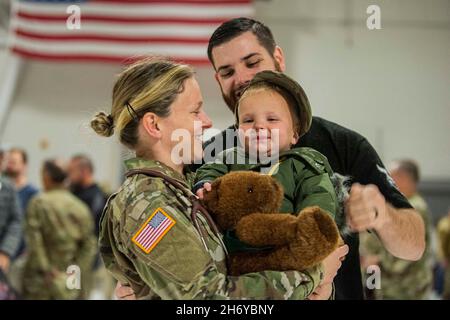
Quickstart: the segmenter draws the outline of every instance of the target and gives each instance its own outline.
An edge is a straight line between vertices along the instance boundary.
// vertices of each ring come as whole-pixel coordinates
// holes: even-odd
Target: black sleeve
[[[364,185],[369,184],[373,184],[377,186],[382,194],[390,204],[397,208],[413,208],[408,201],[400,192],[397,188],[393,180],[388,173],[385,167],[374,148],[372,146],[364,137],[358,141],[357,145],[354,149],[355,154],[350,156],[349,159],[354,159],[349,163],[350,167],[348,172],[352,172],[353,177],[352,178],[353,182],[357,182]]]

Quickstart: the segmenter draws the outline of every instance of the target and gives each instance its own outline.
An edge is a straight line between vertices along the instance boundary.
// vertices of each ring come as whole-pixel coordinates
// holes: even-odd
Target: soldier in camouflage
[[[201,94],[192,69],[188,66],[161,60],[143,60],[129,67],[121,74],[114,87],[112,114],[98,113],[91,122],[92,127],[99,135],[110,136],[117,130],[121,142],[136,152],[136,158],[126,161],[127,178],[118,191],[109,198],[101,219],[99,246],[106,267],[120,283],[130,286],[137,298],[186,299],[305,299],[314,291],[324,277],[335,274],[340,263],[338,256],[325,268],[322,264],[304,272],[292,271],[284,272],[268,271],[235,277],[227,276],[226,263],[226,251],[222,242],[222,237],[206,212],[197,209],[196,197],[191,191],[193,179],[183,165],[201,160],[203,155],[201,137],[203,130],[211,126],[211,122],[203,110]],[[174,154],[180,140],[172,141],[171,136],[176,129],[187,133],[187,140],[182,141],[187,147]],[[200,124],[200,130],[196,130],[195,124]]]
[[[370,264],[375,264],[380,267],[381,275],[381,289],[374,289],[374,299],[409,300],[420,300],[430,298],[433,278],[432,270],[433,266],[433,258],[430,244],[431,224],[431,219],[426,202],[417,191],[417,184],[419,180],[419,169],[416,163],[411,160],[401,160],[391,163],[390,173],[398,188],[407,198],[410,203],[420,214],[425,222],[426,232],[426,249],[421,259],[414,262],[403,260],[395,257],[388,253],[373,232],[362,235],[361,244],[361,249],[364,259],[369,263],[363,263],[364,267]]]
[[[88,287],[87,280],[91,271],[94,257],[96,251],[93,220],[86,205],[79,200],[64,188],[64,181],[67,175],[63,165],[59,161],[49,160],[44,163],[42,175],[45,192],[33,198],[28,207],[25,225],[25,237],[27,242],[28,256],[24,269],[23,282],[23,294],[25,299],[74,299],[87,298],[83,288]]]
[[[439,222],[437,226],[437,230],[439,245],[439,252],[445,271],[444,284],[443,299],[450,300],[450,208],[448,214],[442,218]]]

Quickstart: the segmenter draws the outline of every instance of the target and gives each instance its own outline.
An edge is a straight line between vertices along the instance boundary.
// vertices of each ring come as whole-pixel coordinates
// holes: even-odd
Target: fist
[[[387,217],[387,206],[385,198],[380,192],[377,186],[373,185],[361,185],[357,183],[352,185],[349,197],[346,202],[346,215],[347,223],[351,230],[356,232],[360,232],[371,229],[378,230],[381,228],[386,221]]]

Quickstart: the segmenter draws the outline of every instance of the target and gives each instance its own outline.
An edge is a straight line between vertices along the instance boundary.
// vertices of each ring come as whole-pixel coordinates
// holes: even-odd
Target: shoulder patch
[[[172,218],[161,208],[157,208],[150,216],[141,227],[133,237],[132,242],[134,243],[142,250],[147,254],[151,252],[173,226],[175,225],[176,221]]]

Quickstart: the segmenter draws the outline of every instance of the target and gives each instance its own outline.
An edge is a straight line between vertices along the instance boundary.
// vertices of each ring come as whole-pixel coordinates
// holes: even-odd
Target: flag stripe
[[[154,236],[159,234],[161,230],[163,231],[165,230],[165,226],[170,224],[171,222],[170,220],[166,218],[158,227],[159,228],[152,228],[148,223],[146,226],[141,232],[140,236],[136,239],[143,247],[147,247],[150,242],[156,237]]]
[[[184,24],[219,24],[223,22],[224,18],[207,18],[199,20],[198,18],[189,18],[155,17],[136,17],[126,18],[122,17],[90,15],[82,15],[82,22],[112,22],[116,23],[153,24],[169,23]],[[17,16],[26,20],[34,20],[51,22],[61,22],[66,23],[68,16],[67,14],[58,16],[56,15],[36,15],[28,14],[23,12],[19,12]]]
[[[191,26],[188,28],[182,25],[174,24],[170,24],[150,25],[145,27],[133,25],[106,24],[100,23],[84,24],[80,30],[69,30],[66,26],[59,23],[31,22],[23,20],[20,20],[13,23],[12,27],[31,32],[40,32],[52,34],[78,34],[93,33],[100,34],[133,36],[134,35],[161,36],[195,37],[201,37],[208,40],[215,28],[212,26]]]
[[[117,62],[132,61],[139,56],[148,55],[165,55],[175,60],[197,65],[208,64],[206,49],[210,36],[221,23],[233,17],[253,15],[252,0],[212,1],[189,0],[161,1],[139,0],[129,1],[122,0],[69,2],[65,1],[24,1],[14,0],[8,45],[14,53],[27,57],[58,61],[92,61]],[[68,8],[71,4],[80,7],[80,26],[74,27],[76,19]]]
[[[148,236],[145,240],[141,242],[142,245],[147,248],[151,246],[151,245],[154,241],[160,234],[160,233],[164,231],[165,229],[166,224],[170,224],[170,220],[169,222],[167,218],[166,220],[168,221],[164,221],[161,225],[161,228],[159,227],[151,231]]]
[[[113,36],[107,35],[85,34],[76,35],[76,34],[50,34],[31,32],[24,30],[20,29],[16,29],[15,32],[17,35],[26,38],[35,39],[39,39],[45,41],[62,41],[60,40],[69,41],[102,41],[121,42],[125,42],[164,43],[179,43],[188,44],[190,43],[203,44],[209,40],[205,38],[162,37],[140,36],[139,37]]]
[[[111,63],[128,64],[132,63],[141,58],[141,56],[131,56],[133,55],[119,56],[104,55],[94,54],[57,54],[43,53],[31,52],[28,50],[21,48],[15,47],[11,49],[14,53],[26,58],[37,59],[45,61],[62,62],[89,62],[96,63],[100,62],[105,63]],[[169,57],[175,60],[188,64],[200,66],[203,65],[210,65],[210,61],[206,58],[198,59],[180,56],[179,54],[175,57]]]
[[[29,39],[25,41],[19,38],[16,42],[17,47],[38,51],[44,51],[55,54],[87,54],[91,53],[102,54],[109,54],[113,56],[126,55],[130,51],[126,44],[104,43],[100,47],[95,43],[80,41],[73,41],[65,43],[53,43],[50,48],[48,44],[42,41],[37,41]],[[163,53],[166,55],[178,55],[181,50],[185,57],[194,58],[199,58],[204,57],[204,52],[206,52],[206,44],[196,44],[182,45],[174,43],[161,44],[141,43],[139,44],[134,44],[133,49],[134,54],[144,55],[150,52],[157,53]]]
[[[132,240],[138,247],[148,254],[159,242],[168,231],[174,226],[176,222],[165,213],[162,209],[163,208],[159,208],[154,211],[137,232],[133,237]]]
[[[167,228],[171,223],[172,222],[168,219],[165,219],[167,220],[163,222],[161,226],[154,230],[153,231],[150,238],[146,240],[143,246],[149,248],[159,237]]]
[[[223,18],[239,16],[253,13],[252,8],[247,5],[232,5],[227,4],[219,5],[215,4],[195,5],[187,5],[181,4],[177,5],[171,4],[166,4],[173,1],[168,1],[163,4],[145,4],[129,6],[127,0],[117,4],[100,4],[89,1],[75,4],[80,8],[81,19],[90,15],[112,17],[114,16],[118,18],[123,16],[136,17],[171,17],[186,18],[186,17],[203,19],[208,18]],[[67,12],[69,4],[65,3],[39,2],[19,2],[18,6],[13,7],[14,11],[26,17],[39,17],[66,16],[65,20],[72,14]]]
[[[148,230],[149,232],[150,226],[147,224],[136,239],[136,241],[142,242],[140,241],[144,239],[142,238],[145,238],[147,234],[146,233]]]

